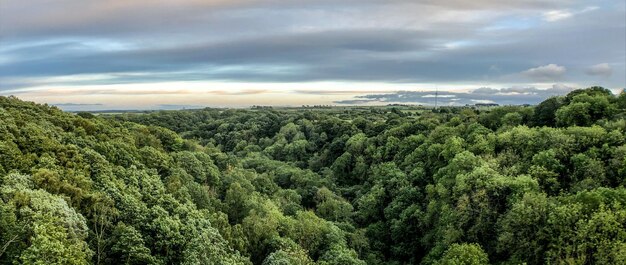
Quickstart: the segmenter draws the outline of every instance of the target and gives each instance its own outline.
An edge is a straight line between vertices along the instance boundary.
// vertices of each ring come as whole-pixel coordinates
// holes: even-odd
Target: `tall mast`
[[[438,100],[438,85],[436,86],[435,99],[435,108],[434,106],[435,110],[437,108]]]

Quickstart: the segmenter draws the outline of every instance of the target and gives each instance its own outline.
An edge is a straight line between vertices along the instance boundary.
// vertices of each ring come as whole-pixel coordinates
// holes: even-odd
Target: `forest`
[[[23,101],[15,97],[0,97],[0,264],[244,264],[248,265],[481,264],[626,264],[626,92],[616,95],[603,87],[590,87],[547,99],[536,106],[410,108],[405,106],[336,108],[302,108],[206,109],[108,114],[64,112],[57,107]]]

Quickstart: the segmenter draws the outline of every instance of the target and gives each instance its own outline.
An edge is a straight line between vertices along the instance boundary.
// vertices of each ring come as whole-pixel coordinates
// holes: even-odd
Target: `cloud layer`
[[[538,89],[534,87],[517,87],[497,89],[491,88],[481,88],[465,92],[437,91],[401,91],[393,93],[363,95],[355,97],[355,99],[336,101],[337,104],[363,105],[368,104],[386,104],[399,103],[431,106],[437,104],[441,106],[454,106],[473,105],[479,103],[494,103],[506,105],[537,104],[546,99],[553,96],[563,95],[573,90],[575,88],[561,85],[555,85],[547,89]]]
[[[613,88],[623,87],[626,82],[625,4],[621,1],[595,0],[592,6],[581,0],[528,0],[512,1],[480,0],[472,1],[450,0],[435,1],[317,0],[276,1],[228,0],[133,1],[61,0],[51,2],[46,0],[5,0],[0,6],[0,94],[14,93],[39,87],[70,86],[80,90],[82,86],[168,82],[247,82],[251,83],[344,82],[349,89],[352,83],[373,82],[393,84],[413,84],[480,85],[496,87],[515,86],[523,87],[552,84],[560,82],[582,86],[601,85]],[[241,91],[254,91],[249,86]]]

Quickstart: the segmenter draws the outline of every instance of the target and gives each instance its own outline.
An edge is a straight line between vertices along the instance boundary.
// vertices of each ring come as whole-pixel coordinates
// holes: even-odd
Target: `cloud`
[[[507,105],[537,104],[549,97],[567,94],[575,88],[560,84],[556,84],[551,87],[546,89],[541,89],[534,87],[514,87],[498,89],[486,87],[476,89],[466,92],[438,91],[437,101],[439,105],[452,105],[456,106],[469,104],[482,103],[495,103]],[[376,94],[357,96],[353,99],[337,101],[334,103],[341,104],[347,104],[351,105],[368,104],[396,103],[426,105],[435,105],[435,91],[399,91],[394,93]]]
[[[181,95],[190,96],[207,94],[221,96],[235,96],[256,95],[270,93],[272,91],[265,89],[246,89],[234,91],[221,90],[217,89],[166,89],[139,89],[131,90],[116,88],[111,88],[85,89],[79,88],[61,89],[55,88],[53,89],[46,89],[24,90],[12,91],[12,94],[17,95],[30,94],[35,93],[40,96],[67,96],[90,95],[109,95],[132,96],[170,96]],[[66,105],[74,103],[65,103],[62,105]],[[54,104],[58,106],[62,104]]]
[[[104,104],[98,103],[53,103],[49,104],[52,105],[62,107],[70,107],[87,106],[101,106]]]
[[[595,6],[588,6],[584,8],[580,11],[577,13],[584,13],[596,10],[600,8],[601,7]]]
[[[47,0],[29,0],[27,5],[23,0],[4,0],[0,10],[3,15],[2,21],[10,22],[11,27],[4,27],[0,32],[6,36],[30,36],[43,34],[66,35],[123,35],[139,32],[149,35],[169,32],[173,29],[185,28],[185,33],[195,31],[199,28],[223,29],[224,34],[236,27],[238,31],[248,26],[254,33],[254,29],[273,30],[265,26],[274,26],[281,28],[289,25],[300,26],[310,19],[322,17],[328,21],[318,21],[313,25],[304,26],[317,27],[337,22],[349,24],[358,22],[366,17],[377,18],[385,16],[385,22],[412,22],[428,23],[449,17],[457,19],[474,18],[477,12],[496,13],[504,10],[515,11],[533,11],[559,7],[565,4],[573,4],[568,0],[523,0],[509,1],[487,0],[466,1],[456,0],[428,0],[424,1],[396,0],[392,1],[356,0],[333,1],[327,0],[299,0],[287,1],[265,0],[256,1],[248,0],[194,0],[162,1],[138,0],[129,1],[119,0],[96,1],[92,0],[56,0],[53,5]],[[212,26],[206,28],[207,23]],[[461,14],[465,16],[454,16]]]
[[[599,9],[599,7],[595,6],[588,6],[578,11],[572,12],[566,9],[564,10],[554,10],[548,11],[543,13],[543,20],[549,22],[553,22],[569,18],[575,15],[581,14]]]
[[[545,21],[552,22],[568,18],[574,15],[574,14],[566,10],[554,10],[550,11],[543,13],[543,18]]]
[[[68,111],[85,111],[105,108],[106,104],[96,103],[80,103],[68,102],[66,103],[52,103],[49,105],[55,106],[63,110]]]
[[[383,93],[390,92],[387,90],[377,90],[379,91],[373,90],[306,90],[301,89],[297,90],[292,91],[299,94],[320,95],[349,95],[360,94]]]
[[[566,72],[568,70],[564,66],[560,66],[555,64],[547,64],[549,65],[540,66],[535,68],[531,68],[522,72],[522,74],[531,78],[535,80],[542,81],[552,81],[560,79]]]
[[[587,68],[585,72],[587,75],[596,76],[610,77],[612,75],[613,71],[612,67],[607,63],[600,63],[602,64],[597,64]]]
[[[313,82],[322,81],[404,83],[435,83],[467,85],[527,84],[528,77],[540,81],[559,80],[563,75],[540,74],[540,69],[519,75],[538,62],[557,62],[561,68],[582,69],[599,61],[610,63],[615,73],[604,80],[606,87],[624,86],[624,42],[623,3],[601,3],[600,8],[587,7],[588,2],[580,0],[531,0],[509,1],[487,0],[465,1],[459,0],[395,1],[357,0],[333,1],[328,0],[264,1],[233,0],[131,1],[114,0],[108,1],[58,0],[53,6],[46,0],[19,1],[7,0],[0,7],[0,39],[0,92],[48,86],[56,87],[117,84],[129,84],[186,81],[237,82]],[[563,19],[556,23],[542,23],[537,14],[563,9],[575,15],[577,19]],[[589,78],[583,72],[573,72],[567,76],[570,82],[583,83]]]
[[[198,105],[178,104],[159,104],[155,107],[158,109],[165,110],[172,110],[191,109],[201,109],[207,107],[205,106]]]

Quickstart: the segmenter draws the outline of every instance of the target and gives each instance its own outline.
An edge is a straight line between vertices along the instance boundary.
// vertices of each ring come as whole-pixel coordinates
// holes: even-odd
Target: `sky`
[[[241,0],[0,0],[0,95],[14,95],[22,99],[55,105],[67,110],[139,109],[172,109],[206,107],[244,107],[254,105],[294,106],[319,104],[332,105],[369,105],[399,103],[433,105],[436,90],[439,105],[457,105],[491,102],[503,104],[535,104],[548,97],[567,93],[573,89],[599,85],[617,92],[626,86],[626,5],[624,0],[581,1],[577,0],[421,0],[271,0],[263,1]]]

